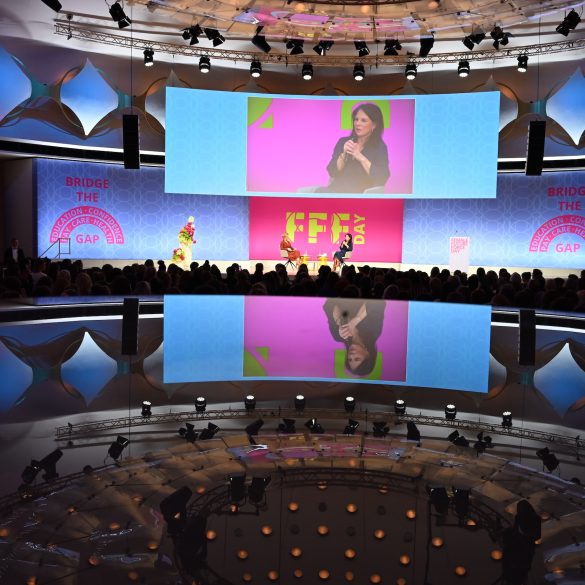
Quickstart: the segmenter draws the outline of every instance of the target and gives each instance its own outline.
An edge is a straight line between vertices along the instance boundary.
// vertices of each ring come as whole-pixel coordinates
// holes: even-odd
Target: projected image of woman
[[[378,353],[376,344],[383,327],[385,304],[380,301],[365,301],[354,299],[336,299],[327,300],[322,308],[327,316],[330,331],[333,338],[344,344],[346,353],[345,360],[345,367],[347,371],[356,376],[368,376],[372,371],[376,363]]]
[[[335,146],[331,160],[327,166],[327,170],[330,176],[329,186],[317,188],[316,192],[339,193],[362,193],[368,189],[379,187],[382,193],[384,186],[390,175],[387,146],[382,139],[384,128],[382,112],[377,105],[370,103],[364,103],[356,107],[352,114],[353,127],[350,136],[339,139]]]

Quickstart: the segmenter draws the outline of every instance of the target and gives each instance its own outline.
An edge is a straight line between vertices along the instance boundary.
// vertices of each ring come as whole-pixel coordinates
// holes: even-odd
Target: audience
[[[207,260],[202,264],[192,262],[187,272],[173,264],[167,265],[160,259],[156,264],[151,260],[118,268],[106,263],[101,267],[84,268],[80,260],[50,261],[46,259],[29,259],[20,264],[10,258],[0,273],[0,297],[4,299],[55,296],[78,296],[196,294],[278,295],[431,301],[477,304],[508,307],[549,309],[564,312],[585,312],[585,270],[567,277],[545,279],[540,269],[510,274],[504,267],[497,272],[478,268],[475,275],[433,267],[429,273],[412,269],[403,271],[390,268],[344,266],[340,275],[327,266],[320,266],[317,276],[311,276],[306,265],[301,265],[295,274],[289,276],[283,264],[277,264],[275,270],[265,271],[263,264],[257,263],[253,274],[234,263],[228,267],[225,275]]]

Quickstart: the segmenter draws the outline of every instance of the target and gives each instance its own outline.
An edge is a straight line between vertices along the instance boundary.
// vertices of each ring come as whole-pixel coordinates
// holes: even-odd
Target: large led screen
[[[496,185],[499,112],[499,92],[442,95],[375,97],[271,96],[173,88],[167,88],[166,113],[166,160],[165,191],[175,193],[309,197],[420,198],[495,198]]]
[[[485,306],[363,299],[212,296],[172,296],[164,297],[164,381],[168,383],[258,379],[340,381],[394,384],[486,392],[488,379],[491,309]]]

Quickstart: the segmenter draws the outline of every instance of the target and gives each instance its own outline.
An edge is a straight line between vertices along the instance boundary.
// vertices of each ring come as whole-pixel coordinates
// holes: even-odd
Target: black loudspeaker
[[[545,142],[546,122],[538,120],[536,121],[531,121],[529,125],[527,145],[527,152],[525,174],[528,175],[539,176],[542,172],[543,161]]]
[[[138,329],[139,307],[139,298],[125,298],[123,308],[122,335],[121,351],[122,355],[136,355],[138,347]]]
[[[123,115],[123,157],[125,169],[140,169],[139,139],[139,125],[138,116],[134,114],[129,115]]]
[[[523,309],[519,313],[519,341],[518,364],[522,366],[535,366],[535,361],[536,326],[535,310]]]

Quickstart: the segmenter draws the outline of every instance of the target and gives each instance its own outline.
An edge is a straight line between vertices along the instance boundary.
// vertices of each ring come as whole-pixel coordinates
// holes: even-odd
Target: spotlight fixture
[[[413,80],[416,78],[417,74],[417,65],[413,62],[411,62],[406,65],[405,71],[405,75],[408,80]]]
[[[292,434],[296,433],[295,421],[296,420],[292,419],[283,418],[283,422],[279,424],[278,429],[281,432],[285,434]]]
[[[302,78],[305,80],[311,80],[313,76],[313,68],[312,63],[308,62],[303,64],[302,71]]]
[[[522,73],[524,73],[527,71],[528,63],[528,55],[519,55],[517,59],[518,63],[517,66],[517,70]]]
[[[147,47],[144,51],[144,66],[147,67],[152,67],[154,64],[154,52],[151,48]]]
[[[205,56],[201,56],[199,62],[199,68],[200,72],[206,74],[210,72],[210,70],[211,66],[209,57]]]
[[[251,503],[258,505],[262,502],[265,497],[266,486],[267,487],[271,480],[271,476],[266,476],[264,477],[253,477],[250,485],[248,489],[248,497]]]
[[[117,0],[109,7],[109,12],[113,20],[117,23],[119,28],[121,29],[125,28],[131,24],[131,21],[125,13],[123,7],[119,4],[119,0]]]
[[[365,77],[365,69],[363,64],[361,63],[357,63],[354,65],[353,72],[353,76],[356,81],[362,81]]]
[[[459,437],[459,433],[458,430],[455,430],[449,434],[447,438],[450,442],[454,443],[457,438]]]
[[[290,51],[290,55],[298,55],[304,53],[303,44],[304,46],[304,41],[299,39],[290,39],[286,41],[286,48]]]
[[[397,399],[395,402],[394,406],[394,410],[395,414],[400,415],[405,415],[406,413],[406,406],[405,401],[401,399]]]
[[[433,505],[437,513],[442,516],[446,515],[448,513],[449,503],[449,498],[446,489],[443,487],[427,487],[427,491],[430,497],[431,504]]]
[[[146,400],[142,402],[141,416],[145,418],[149,418],[152,414],[151,409],[151,402]]]
[[[62,8],[62,7],[61,3],[57,0],[42,0],[43,3],[56,12],[59,12]]]
[[[260,418],[257,420],[245,427],[245,431],[250,437],[255,436],[257,436],[259,431],[265,422]]]
[[[245,498],[246,492],[245,487],[246,473],[238,475],[230,476],[229,479],[229,489],[230,501],[235,504],[242,502]]]
[[[259,34],[263,27],[258,27],[254,36],[251,41],[253,45],[265,53],[270,53],[271,47],[266,40],[265,36]]]
[[[470,491],[463,489],[455,488],[453,492],[453,501],[456,514],[460,517],[463,518],[468,515],[469,509],[469,503]]]
[[[255,408],[256,404],[256,400],[254,395],[249,394],[245,397],[244,404],[246,410],[249,411],[253,411]]]
[[[111,444],[108,450],[108,454],[112,459],[117,460],[119,459],[121,455],[123,450],[129,443],[129,439],[122,436],[118,436],[115,442]]]
[[[370,53],[370,51],[365,41],[354,41],[354,43],[356,51],[358,51],[358,55],[360,58],[368,56]]]
[[[22,480],[23,484],[27,486],[34,482],[37,475],[41,468],[39,462],[33,459],[30,464],[26,466],[21,475]]]
[[[304,396],[305,395],[300,394],[295,397],[294,402],[294,406],[296,411],[302,412],[304,409],[306,404],[306,400]]]
[[[496,25],[491,31],[490,35],[494,41],[493,44],[494,47],[497,51],[501,45],[505,46],[509,43],[509,38],[512,34],[503,31],[501,27]]]
[[[474,448],[476,451],[478,456],[483,453],[484,453],[488,446],[488,445],[484,438],[483,437],[483,433],[479,433],[477,437],[478,439],[476,443],[474,444]]]
[[[63,453],[60,449],[56,449],[51,453],[38,462],[38,466],[46,472],[43,475],[43,479],[46,481],[51,481],[59,477],[59,475],[56,471],[56,463],[60,460],[63,455]]]
[[[202,440],[211,440],[220,429],[219,426],[209,422],[207,428],[202,430],[199,435],[199,439]]]
[[[398,51],[402,49],[402,47],[399,41],[395,39],[385,39],[384,54],[386,56],[398,56]]]
[[[347,424],[344,429],[343,434],[346,435],[354,435],[356,430],[359,426],[359,422],[352,419],[349,419]]]
[[[431,36],[423,37],[420,38],[420,44],[419,57],[427,57],[434,45],[434,38],[431,34]]]
[[[305,424],[306,428],[307,427],[311,433],[316,434],[323,434],[324,430],[321,424],[314,418],[310,418]]]
[[[545,466],[549,472],[553,471],[559,466],[559,462],[555,455],[550,452],[548,448],[544,448],[536,451],[537,457],[542,460],[544,468]]]
[[[327,52],[331,49],[334,43],[334,41],[330,40],[321,40],[318,44],[313,47],[313,49],[317,54],[321,56],[325,56]]]
[[[180,436],[184,438],[187,441],[192,443],[198,438],[198,433],[194,429],[194,425],[190,423],[186,423],[184,428],[180,428],[178,432]]]
[[[355,409],[355,398],[352,396],[347,396],[344,400],[344,407],[346,412],[350,413],[354,411]]]
[[[457,412],[456,405],[452,403],[450,403],[446,405],[445,410],[445,418],[448,420],[455,420]]]
[[[462,41],[466,48],[470,49],[468,50],[473,50],[474,46],[474,43],[470,36],[466,36]]]
[[[184,486],[162,500],[159,505],[162,516],[167,523],[167,529],[169,534],[175,534],[181,531],[187,519],[187,504],[193,493],[188,486]]]
[[[481,29],[477,29],[476,32],[469,35],[464,38],[462,42],[469,50],[473,50],[474,45],[478,45],[485,39],[486,35]]]
[[[390,429],[385,421],[377,421],[373,423],[373,436],[377,438],[381,438],[386,437]]]
[[[196,412],[200,413],[205,412],[206,408],[206,398],[202,396],[198,396],[195,400],[195,406]]]
[[[469,447],[469,440],[464,437],[463,435],[460,435],[457,437],[452,441],[454,445],[462,447]]]
[[[470,66],[469,61],[465,60],[463,60],[459,62],[458,69],[458,75],[463,78],[467,77],[469,75],[470,71]]]
[[[512,427],[512,415],[511,411],[504,411],[502,414],[502,427],[504,427],[508,428]]]
[[[182,36],[184,40],[190,40],[190,45],[194,45],[199,43],[198,35],[199,37],[203,32],[202,28],[198,24],[185,29],[182,32]]]
[[[210,28],[203,28],[204,32],[208,39],[208,40],[212,41],[213,46],[216,47],[224,43],[225,39],[218,30]]]
[[[262,72],[262,67],[261,63],[257,60],[253,60],[250,66],[250,73],[253,78],[257,78],[261,76]]]
[[[556,27],[556,32],[563,35],[563,36],[567,37],[570,31],[575,29],[580,22],[581,18],[575,10],[571,10],[565,18],[561,24]]]
[[[413,441],[420,442],[421,436],[420,432],[417,427],[415,423],[411,421],[407,421],[407,440],[409,441]]]

